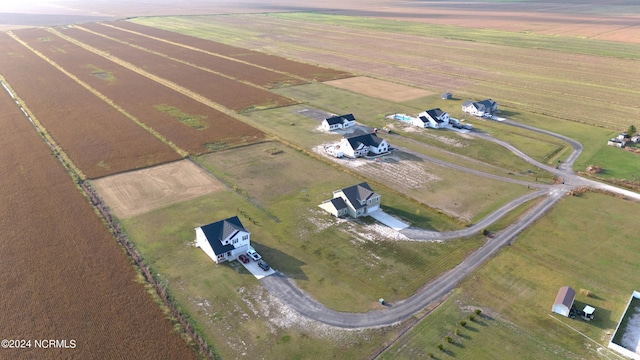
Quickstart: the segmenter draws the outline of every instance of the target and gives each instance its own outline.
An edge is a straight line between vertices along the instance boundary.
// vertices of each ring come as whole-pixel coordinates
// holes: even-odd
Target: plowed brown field
[[[214,55],[184,47],[174,45],[147,37],[135,34],[122,30],[95,23],[83,24],[82,27],[137,46],[175,58],[200,67],[209,69],[236,79],[249,82],[255,85],[267,88],[277,87],[285,85],[299,85],[307,81],[289,76],[253,65],[223,57]]]
[[[76,165],[87,177],[94,178],[179,159],[179,155],[169,147],[130,120],[16,41],[4,33],[0,33],[0,70],[17,93]]]
[[[109,24],[125,29],[127,29],[144,34],[201,49],[210,52],[244,61],[279,71],[285,72],[291,74],[311,80],[322,81],[338,79],[353,76],[346,72],[303,63],[294,61],[277,56],[270,55],[263,53],[190,36],[137,24],[126,21],[109,22]]]
[[[182,149],[192,154],[198,154],[210,151],[212,147],[222,147],[257,141],[264,138],[264,133],[232,117],[205,105],[104,58],[67,41],[43,29],[15,30],[16,35],[40,52],[86,83],[106,96],[139,120]],[[182,122],[169,112],[159,110],[160,105],[177,109],[196,118],[201,128],[197,129]],[[45,37],[48,41],[39,41]]]
[[[238,111],[255,108],[266,108],[290,105],[296,101],[278,95],[261,88],[255,87],[215,74],[139,49],[75,28],[59,29],[64,34],[80,41],[92,47],[105,51],[114,56],[130,63],[154,75],[168,80],[174,83],[197,93],[227,108]]]
[[[193,359],[195,354],[172,328],[172,324],[135,279],[136,275],[128,259],[63,168],[7,93],[0,86],[0,131],[3,135],[0,168],[3,183],[0,187],[0,273],[0,322],[2,329],[2,338],[30,340],[30,348],[0,349],[0,359]],[[68,348],[36,348],[35,340],[66,340]],[[3,40],[1,49],[7,50]]]

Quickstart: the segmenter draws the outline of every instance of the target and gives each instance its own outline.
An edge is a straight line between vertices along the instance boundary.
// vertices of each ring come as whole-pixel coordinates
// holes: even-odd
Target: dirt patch
[[[357,77],[328,81],[324,83],[339,88],[348,90],[369,96],[386,100],[397,102],[401,102],[416,99],[434,94],[435,93],[421,89],[362,76]]]
[[[141,214],[158,208],[197,197],[224,189],[225,185],[214,178],[204,170],[189,160],[183,160],[176,162],[162,165],[151,168],[115,175],[95,180],[93,184],[108,205],[119,218],[126,218]]]

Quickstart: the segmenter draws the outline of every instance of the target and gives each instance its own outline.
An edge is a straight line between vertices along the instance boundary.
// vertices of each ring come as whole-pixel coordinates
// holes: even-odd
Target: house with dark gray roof
[[[463,111],[472,115],[477,116],[484,117],[493,115],[497,111],[498,107],[497,103],[491,99],[486,99],[486,100],[475,102],[468,100],[463,103],[462,108]]]
[[[344,129],[355,126],[355,117],[351,114],[347,114],[345,115],[338,115],[327,118],[323,121],[321,126],[323,130],[327,131],[331,131],[335,130]]]
[[[376,133],[372,133],[368,134],[365,134],[347,137],[343,138],[339,144],[339,148],[344,154],[346,156],[354,158],[365,156],[371,153],[375,155],[385,153],[389,151],[389,146],[385,139],[378,137]]]
[[[372,212],[380,209],[380,195],[374,192],[366,182],[364,182],[353,186],[338,190],[333,192],[333,199],[325,201],[319,206],[336,217],[348,215],[354,218],[362,216],[366,216]]]
[[[216,222],[210,224],[195,228],[196,236],[196,246],[201,248],[211,259],[217,263],[234,260],[240,255],[246,253],[250,247],[250,233],[244,227],[236,215],[227,219]]]
[[[450,119],[450,115],[439,108],[435,108],[433,109],[424,111],[417,115],[420,120],[421,120],[424,125],[423,127],[442,128],[449,124]]]

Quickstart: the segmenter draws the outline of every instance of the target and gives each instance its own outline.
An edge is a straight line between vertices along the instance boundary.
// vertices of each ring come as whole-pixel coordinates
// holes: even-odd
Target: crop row
[[[291,105],[296,101],[278,95],[261,88],[253,86],[213,73],[178,62],[160,55],[155,54],[76,28],[60,29],[60,32],[81,42],[125,61],[152,74],[197,93],[229,109],[240,111],[253,108],[264,108]]]
[[[112,27],[102,25],[95,23],[88,24],[83,24],[82,27],[139,47],[175,58],[200,67],[209,69],[218,73],[224,74],[232,78],[249,82],[255,85],[268,88],[275,87],[282,85],[297,85],[307,82],[304,80],[263,68],[254,65],[209,53],[182,46],[178,46],[162,41],[151,38],[147,36],[143,36]]]
[[[265,136],[262,132],[230,116],[194,100],[182,94],[157,83],[135,72],[102,57],[42,29],[28,29],[14,32],[31,46],[118,105],[141,122],[181,149],[193,154],[199,154],[212,150],[212,147],[223,147],[260,140]]]
[[[135,31],[143,34],[168,40],[177,43],[193,47],[213,53],[247,62],[278,71],[290,74],[310,80],[317,81],[324,81],[338,79],[352,76],[346,72],[290,60],[284,58],[246,49],[228,45],[217,42],[150,27],[126,21],[117,21],[108,24],[124,29]]]
[[[171,323],[148,295],[143,286],[135,281],[135,274],[129,261],[56,158],[5,90],[0,87],[0,131],[3,135],[3,146],[0,164],[2,183],[0,190],[0,251],[2,255],[0,285],[2,310],[0,316],[4,338],[31,340],[31,348],[2,349],[3,358],[80,358],[85,359],[154,358],[192,359],[196,355],[174,331]],[[66,342],[70,348],[35,348],[34,339],[53,339]],[[22,54],[10,46],[12,40],[2,36],[2,51],[11,50],[14,57]],[[26,55],[23,59],[26,67],[30,64]],[[1,68],[4,73],[7,69],[4,61]],[[37,81],[38,73],[32,78]]]
[[[3,33],[0,36],[0,47],[2,54],[0,58],[0,69],[16,92],[64,151],[69,155],[77,167],[89,178],[93,178],[179,159],[179,155],[168,146],[136,124],[114,108],[97,97],[59,70],[7,35]]]

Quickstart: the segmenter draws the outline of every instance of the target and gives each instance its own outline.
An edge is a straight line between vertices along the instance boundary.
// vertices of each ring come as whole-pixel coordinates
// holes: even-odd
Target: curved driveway
[[[541,189],[514,200],[505,205],[476,224],[465,229],[443,233],[412,228],[400,231],[410,238],[425,241],[444,240],[475,234],[518,206],[530,200],[547,195],[543,200],[539,202],[517,221],[503,230],[494,238],[488,239],[485,244],[452,269],[444,273],[420,289],[412,296],[382,309],[363,313],[354,313],[340,312],[327,308],[305,293],[289,278],[279,273],[260,280],[261,284],[272,294],[303,316],[331,326],[350,329],[388,326],[403,321],[421,310],[434,301],[444,296],[456,287],[460,281],[486,261],[502,247],[510,242],[525,229],[536,221],[557,203],[570,190],[578,186],[590,186],[620,194],[633,199],[640,200],[640,194],[577,176],[572,171],[572,164],[582,151],[582,145],[574,140],[552,132],[505,120],[503,123],[547,134],[568,142],[573,148],[573,152],[558,169],[536,162],[508,143],[493,138],[486,134],[476,133],[476,135],[504,146],[529,163],[562,177],[566,184],[552,185],[544,185],[525,182],[466,168],[403,149],[405,151],[429,161],[479,175],[536,187]]]

